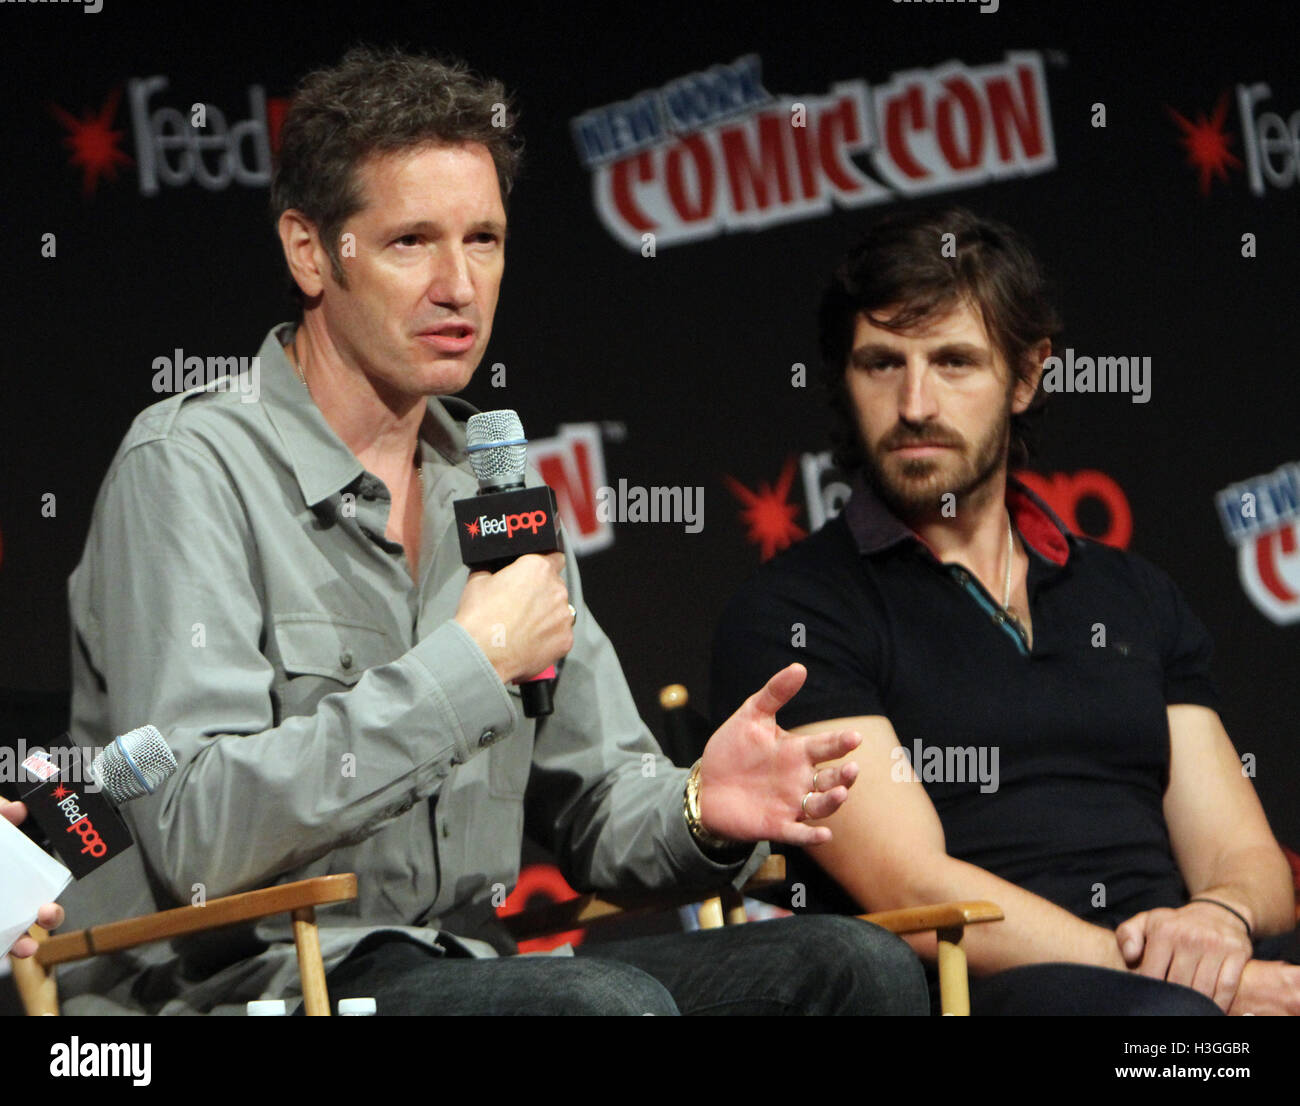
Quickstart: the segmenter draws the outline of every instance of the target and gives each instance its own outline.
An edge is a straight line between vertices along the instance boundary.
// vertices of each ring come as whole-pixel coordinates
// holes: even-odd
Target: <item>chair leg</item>
[[[39,963],[36,956],[21,959],[10,956],[11,970],[25,1011],[29,1016],[58,1015],[57,987],[53,969],[47,969]],[[40,927],[33,925],[28,934],[39,942],[49,935]]]
[[[942,1015],[969,1016],[970,1012],[967,959],[963,947],[964,927],[941,928],[936,931],[938,942],[938,962],[941,1008]]]
[[[721,928],[724,923],[724,918],[722,902],[720,898],[715,896],[701,902],[698,913],[699,924],[702,929],[708,929]]]
[[[304,1004],[304,1013],[308,1016],[330,1016],[331,1010],[326,983],[318,932],[312,907],[303,907],[292,912],[293,927],[297,951]]]
[[[720,900],[725,912],[724,920],[726,925],[742,924],[748,921],[744,901],[744,897],[742,893],[732,888],[726,888],[721,893]]]

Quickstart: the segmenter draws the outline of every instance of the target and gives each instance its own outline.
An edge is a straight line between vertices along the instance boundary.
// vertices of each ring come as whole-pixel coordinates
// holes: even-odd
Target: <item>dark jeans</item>
[[[398,933],[375,932],[326,977],[332,1002],[349,997],[374,997],[380,1015],[507,1014],[687,1015],[732,1014],[927,1014],[929,1006],[923,970],[907,944],[884,930],[852,918],[823,916],[781,919],[710,930],[580,946],[575,957],[532,956],[485,959],[445,956]]]
[[[1068,963],[1052,963],[1021,966],[970,981],[972,1016],[1021,1015],[1042,1016],[1075,1015],[1215,1016],[1223,1013],[1212,1000],[1190,988],[1118,970]]]
[[[1076,964],[1055,963],[1026,965],[970,981],[971,1015],[1147,1015],[1212,1016],[1224,1014],[1212,1000],[1192,989],[1126,972]],[[1300,941],[1296,931],[1256,942],[1255,958],[1300,963]],[[933,1013],[939,1013],[937,974],[933,969],[926,969],[931,988]]]

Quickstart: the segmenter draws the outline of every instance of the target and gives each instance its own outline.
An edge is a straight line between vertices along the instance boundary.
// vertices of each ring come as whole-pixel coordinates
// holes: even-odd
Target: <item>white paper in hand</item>
[[[0,817],[0,956],[5,955],[17,939],[26,933],[35,920],[41,906],[56,899],[71,881],[71,872],[57,860],[47,854],[4,817]]]

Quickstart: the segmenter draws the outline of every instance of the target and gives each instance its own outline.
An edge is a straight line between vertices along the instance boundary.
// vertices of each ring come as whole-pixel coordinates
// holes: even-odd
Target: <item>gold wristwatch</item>
[[[735,852],[740,847],[744,847],[745,843],[715,836],[707,831],[703,825],[700,812],[700,781],[701,761],[697,760],[691,769],[686,781],[683,802],[683,811],[687,825],[694,839],[701,847],[720,852]]]

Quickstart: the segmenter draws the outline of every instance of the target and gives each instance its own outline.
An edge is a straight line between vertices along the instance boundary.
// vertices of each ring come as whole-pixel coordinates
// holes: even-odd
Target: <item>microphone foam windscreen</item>
[[[165,740],[153,725],[145,725],[117,738],[96,757],[91,768],[92,775],[101,785],[115,803],[119,804],[153,792],[178,769],[175,757]]]
[[[472,467],[482,487],[499,487],[522,483],[526,464],[526,443],[521,422],[516,412],[508,409],[473,414],[467,422],[467,451]]]

